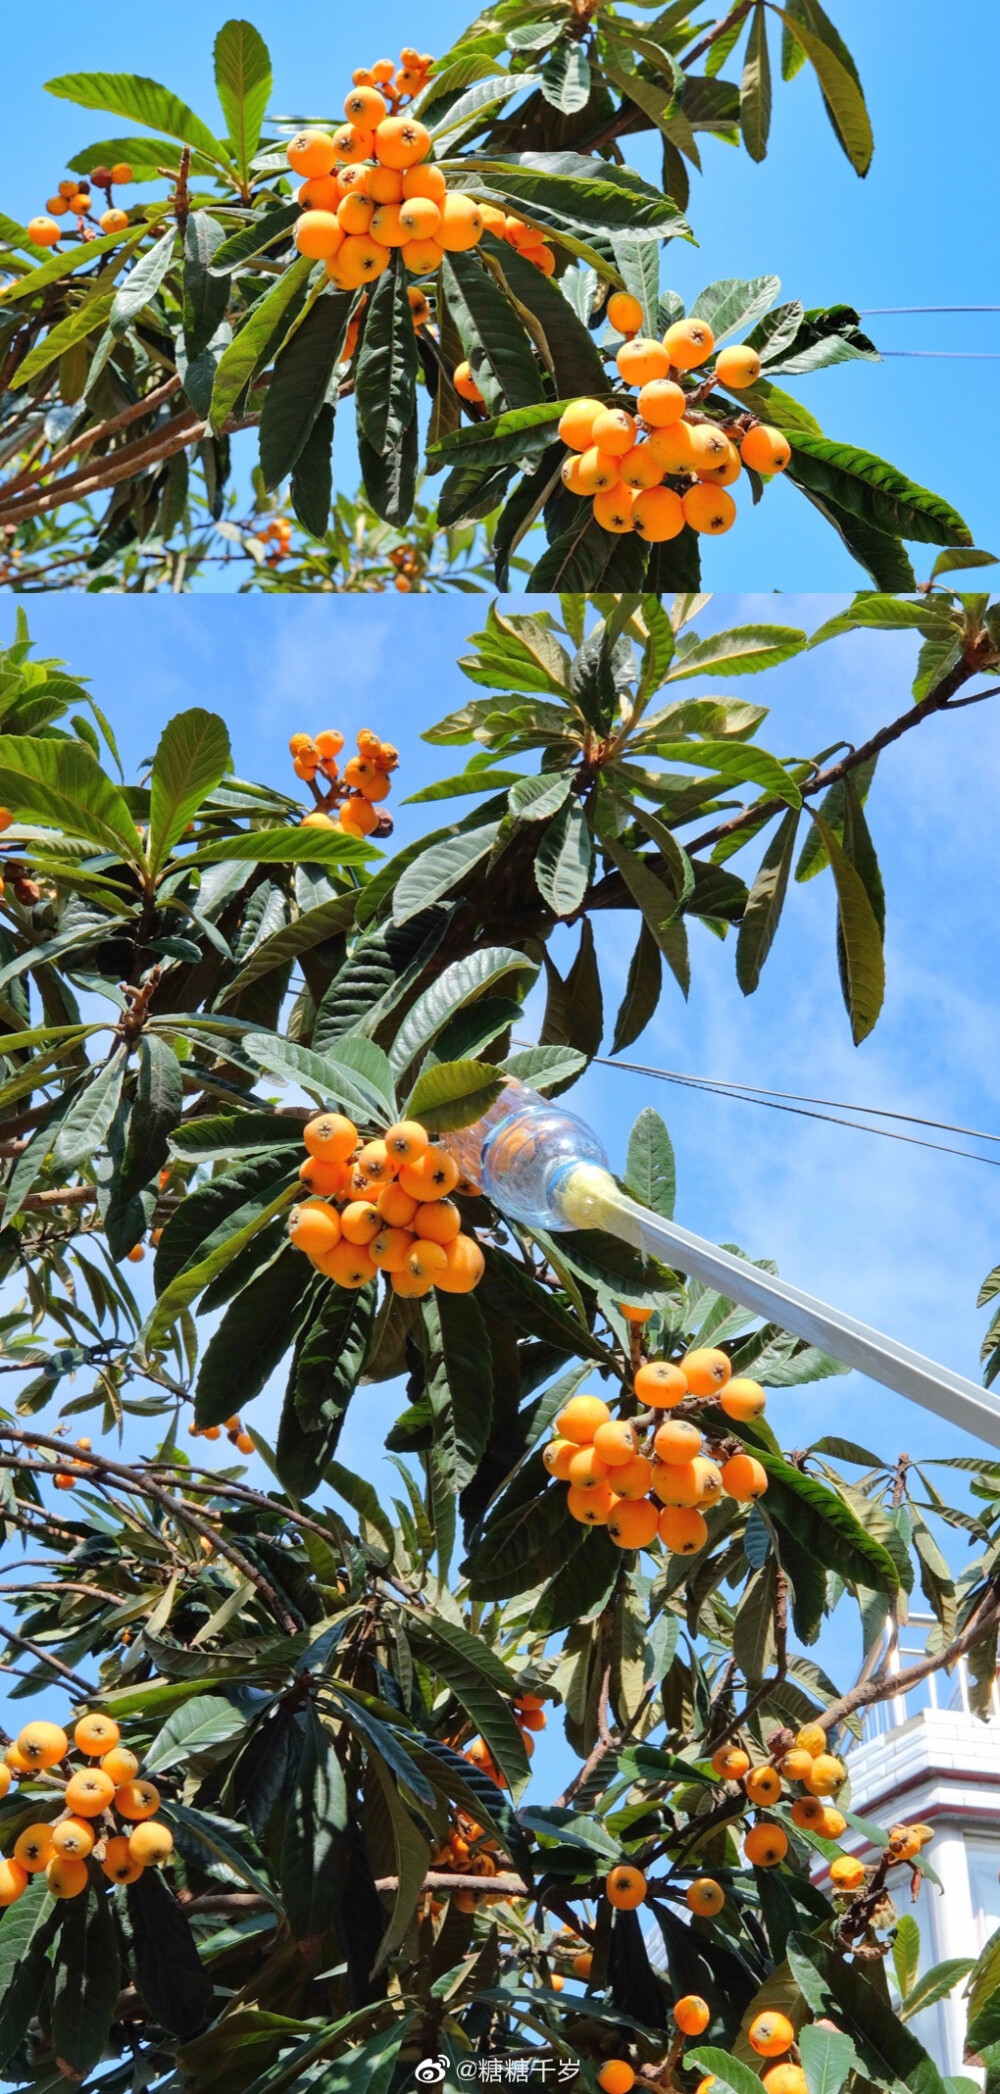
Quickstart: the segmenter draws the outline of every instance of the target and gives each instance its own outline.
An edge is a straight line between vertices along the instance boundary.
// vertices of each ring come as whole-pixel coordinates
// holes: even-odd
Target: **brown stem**
[[[0,525],[24,521],[60,507],[66,501],[80,501],[166,460],[181,450],[192,447],[203,441],[210,432],[210,423],[186,413],[176,417],[167,430],[155,431],[116,452],[96,466],[84,468],[38,495],[23,498],[7,507],[0,505]],[[253,413],[235,422],[226,422],[224,434],[236,434],[258,425],[261,416]]]
[[[180,379],[175,373],[163,384],[114,416],[94,425],[73,439],[45,461],[43,471],[47,475],[59,470],[73,457],[112,437],[134,422],[154,413],[180,389]],[[38,483],[39,475],[24,471],[0,485],[0,500],[7,501],[13,494]]]
[[[626,100],[613,118],[582,149],[594,154],[632,128],[653,128],[651,121],[634,101]],[[736,23],[740,22],[750,11],[755,0],[738,0],[738,4],[697,44],[685,53],[681,62],[685,74]]]
[[[855,1710],[898,1695],[903,1695],[932,1673],[951,1665],[968,1652],[978,1640],[1000,1623],[1000,1590],[992,1589],[959,1636],[943,1652],[927,1655],[908,1668],[886,1677],[878,1677],[860,1682],[845,1695],[831,1705],[816,1719],[827,1732]]]

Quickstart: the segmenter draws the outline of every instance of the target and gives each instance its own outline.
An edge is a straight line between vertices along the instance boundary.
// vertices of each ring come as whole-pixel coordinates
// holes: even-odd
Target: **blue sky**
[[[668,1068],[876,1105],[996,1131],[997,912],[1000,846],[994,815],[1000,783],[1000,743],[994,714],[985,705],[922,727],[886,755],[868,807],[888,889],[886,1009],[873,1037],[854,1049],[836,983],[833,892],[826,877],[794,890],[758,994],[745,1001],[734,983],[732,949],[695,926],[691,1001],[671,987],[632,1057]],[[568,1101],[603,1130],[613,1167],[622,1168],[630,1122],[650,1102],[667,1118],[679,1154],[679,1221],[707,1236],[777,1260],[783,1275],[975,1379],[983,1316],[974,1309],[979,1281],[1000,1256],[1000,1173],[981,1165],[595,1067]],[[477,621],[473,602],[350,598],[307,602],[101,599],[40,598],[29,607],[36,643],[86,675],[121,739],[127,773],[149,750],[170,712],[197,702],[221,711],[230,727],[238,771],[286,782],[288,734],[296,728],[373,726],[401,748],[398,797],[456,769],[455,752],[422,744],[416,730],[461,703],[471,688],[454,665]],[[727,692],[772,706],[761,740],[780,755],[811,753],[844,737],[857,741],[906,705],[916,646],[909,636],[849,636]],[[856,1376],[771,1395],[769,1413],[786,1447],[835,1431],[891,1456],[905,1448],[914,1458],[974,1451],[966,1436]],[[398,1407],[398,1390],[378,1387],[358,1394],[341,1445],[341,1459],[379,1478],[381,1439]],[[598,926],[611,1019],[632,944],[614,917]],[[705,630],[777,615],[773,600],[715,598],[701,620]],[[829,598],[784,598],[780,619],[813,631],[833,609]],[[850,1680],[857,1649],[846,1624],[823,1646],[830,1669]],[[281,1395],[278,1383],[254,1405],[253,1420],[272,1438]],[[429,811],[397,807],[399,843],[419,834]],[[685,686],[691,696],[713,690],[708,679]]]
[[[983,303],[993,296],[982,262],[992,232],[990,136],[982,121],[982,81],[996,76],[1000,52],[1000,17],[990,0],[964,0],[960,31],[942,38],[940,10],[928,0],[832,0],[830,11],[856,56],[869,95],[877,152],[867,180],[857,180],[832,137],[811,72],[776,88],[772,146],[766,163],[754,169],[744,154],[706,140],[703,177],[694,177],[690,212],[700,249],[676,243],[664,263],[664,278],[688,297],[719,276],[773,273],[808,306],[848,301],[862,308]],[[64,157],[122,126],[44,95],[43,80],[58,71],[128,70],[158,77],[214,122],[210,45],[225,10],[207,11],[202,0],[177,0],[167,12],[66,16],[42,48],[33,19],[23,11],[5,23],[5,70],[19,88],[7,115],[2,208],[24,219],[39,209],[64,170]],[[831,434],[867,447],[952,500],[968,520],[977,544],[989,545],[997,527],[990,492],[996,461],[993,422],[994,365],[989,361],[898,356],[879,366],[853,364],[790,383]],[[293,11],[265,0],[249,12],[273,49],[276,84],[273,113],[320,113],[338,108],[353,69],[419,35],[425,49],[441,52],[467,23],[467,0],[427,0],[421,9],[386,0],[378,14],[378,52],[354,26],[353,10],[304,4]],[[719,590],[851,589],[859,574],[831,531],[793,488],[779,485],[708,553],[708,579]],[[872,317],[873,338],[888,351],[1000,352],[997,315]],[[357,472],[347,420],[338,443],[337,480],[353,490]],[[635,150],[645,172],[656,175],[655,147],[641,140]],[[918,575],[931,556],[918,553]]]

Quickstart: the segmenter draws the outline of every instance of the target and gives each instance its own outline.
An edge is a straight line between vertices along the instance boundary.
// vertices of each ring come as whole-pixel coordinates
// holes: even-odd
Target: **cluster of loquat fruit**
[[[594,516],[603,529],[616,536],[633,532],[650,544],[674,539],[687,525],[701,534],[721,535],[736,521],[736,504],[728,490],[745,466],[767,479],[784,470],[791,460],[790,446],[780,431],[747,414],[716,421],[703,411],[703,403],[716,383],[738,392],[755,384],[762,368],[758,354],[743,344],[720,349],[707,378],[685,382],[712,357],[715,345],[712,329],[697,317],[678,320],[667,329],[662,341],[638,335],[643,310],[629,293],[614,293],[608,304],[608,318],[625,338],[615,360],[623,382],[638,392],[634,411],[587,397],[571,401],[559,421],[559,436],[569,449],[561,471],[564,484],[573,494],[591,499]]]
[[[120,1727],[107,1715],[90,1714],[77,1721],[73,1735],[76,1750],[86,1764],[73,1769],[68,1735],[57,1723],[31,1721],[5,1750],[0,1767],[0,1799],[9,1792],[12,1780],[42,1787],[51,1814],[25,1827],[16,1838],[11,1855],[0,1859],[0,1909],[12,1905],[24,1894],[33,1875],[44,1876],[48,1891],[56,1899],[72,1899],[85,1891],[91,1879],[90,1863],[95,1861],[112,1884],[132,1884],[146,1867],[166,1864],[174,1847],[169,1828],[155,1817],[161,1799],[154,1783],[140,1778],[140,1759],[120,1743]]]
[[[303,209],[293,235],[300,253],[324,263],[329,277],[341,290],[357,290],[378,279],[390,262],[393,249],[400,249],[408,272],[417,277],[435,273],[446,252],[468,251],[480,241],[486,223],[474,197],[448,188],[442,171],[430,162],[432,143],[427,127],[400,106],[423,87],[433,60],[405,50],[398,73],[389,59],[357,72],[344,105],[347,123],[332,132],[310,127],[291,140],[286,149],[290,167],[303,179],[297,198]],[[416,318],[421,303],[419,293],[411,302]]]
[[[69,216],[75,217],[77,232],[84,237],[96,237],[91,212],[91,187],[103,188],[107,200],[106,207],[96,222],[101,233],[108,234],[124,231],[129,223],[128,213],[111,203],[112,187],[130,184],[134,178],[131,166],[121,161],[110,168],[98,167],[84,181],[70,177],[59,182],[56,194],[48,199],[45,214],[34,217],[28,223],[27,232],[32,244],[44,248],[54,247],[63,236],[63,230],[55,220]]]
[[[254,1441],[245,1429],[239,1416],[234,1415],[225,1421],[224,1426],[214,1425],[200,1428],[193,1420],[188,1427],[189,1436],[197,1438],[203,1437],[212,1442],[218,1441],[224,1430],[234,1448],[244,1454],[254,1453]]]
[[[605,1527],[612,1540],[622,1549],[644,1549],[659,1539],[673,1554],[697,1554],[709,1538],[704,1513],[724,1495],[745,1503],[763,1496],[768,1484],[764,1466],[734,1441],[709,1440],[722,1460],[705,1453],[705,1432],[690,1416],[674,1415],[657,1422],[659,1413],[714,1400],[732,1421],[748,1421],[763,1413],[766,1397],[760,1384],[746,1377],[732,1377],[729,1356],[715,1348],[700,1348],[675,1361],[659,1360],[642,1363],[634,1374],[633,1393],[648,1409],[635,1418],[614,1419],[607,1403],[590,1393],[573,1396],[556,1418],[553,1437],[542,1453],[549,1474],[568,1484],[568,1509],[584,1525]]]
[[[347,760],[341,774],[338,759],[345,741],[339,730],[326,729],[313,736],[300,731],[292,736],[289,745],[296,776],[311,785],[317,804],[303,819],[303,825],[329,829],[339,829],[351,836],[388,835],[393,827],[391,816],[376,811],[391,791],[391,774],[399,765],[398,751],[367,728],[357,734],[358,755]],[[322,778],[325,790],[317,783]]]
[[[420,1299],[434,1288],[453,1294],[473,1291],[483,1274],[484,1257],[474,1238],[462,1232],[459,1209],[447,1196],[459,1183],[458,1168],[448,1151],[432,1142],[423,1126],[411,1119],[391,1126],[383,1137],[362,1141],[352,1120],[332,1111],[315,1117],[304,1127],[303,1138],[308,1154],[298,1174],[310,1194],[291,1210],[287,1234],[320,1272],[345,1288],[358,1289],[384,1272],[394,1293]]]

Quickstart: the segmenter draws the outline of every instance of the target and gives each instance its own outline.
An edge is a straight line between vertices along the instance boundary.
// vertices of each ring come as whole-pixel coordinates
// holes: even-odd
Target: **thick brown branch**
[[[906,1693],[931,1674],[955,1663],[996,1626],[1000,1625],[1000,1591],[992,1590],[960,1635],[940,1653],[929,1654],[904,1670],[862,1681],[829,1707],[816,1720],[829,1731],[856,1710]]]
[[[175,373],[160,386],[111,417],[86,429],[47,459],[40,472],[30,473],[25,470],[0,485],[0,501],[5,502],[19,492],[37,486],[41,477],[59,471],[70,459],[115,436],[124,428],[156,411],[180,389],[180,379]]]

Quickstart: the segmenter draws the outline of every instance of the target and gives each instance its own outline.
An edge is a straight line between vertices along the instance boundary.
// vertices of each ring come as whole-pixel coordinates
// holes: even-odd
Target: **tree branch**
[[[1000,1623],[1000,1589],[992,1589],[960,1635],[941,1653],[930,1654],[904,1670],[888,1675],[860,1681],[848,1693],[832,1704],[816,1719],[825,1730],[831,1730],[855,1710],[905,1693],[932,1673],[950,1666],[963,1656],[984,1636]]]

